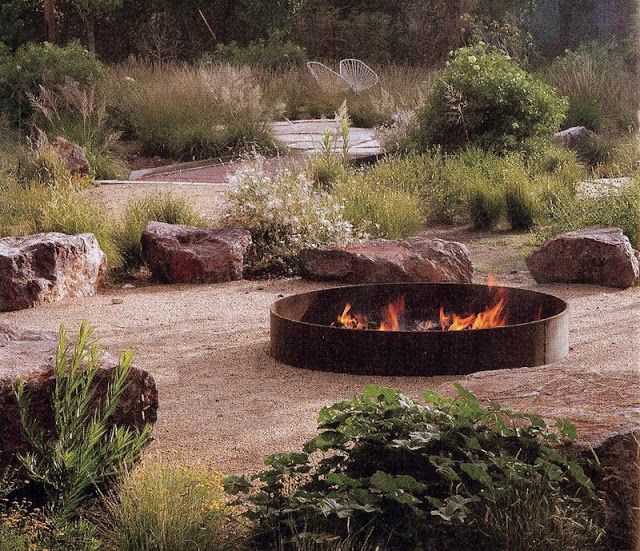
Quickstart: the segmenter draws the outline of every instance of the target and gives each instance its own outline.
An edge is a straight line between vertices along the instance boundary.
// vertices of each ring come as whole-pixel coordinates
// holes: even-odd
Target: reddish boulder
[[[563,234],[552,239],[536,250],[526,259],[527,265],[534,279],[539,283],[557,282],[562,283],[582,283],[624,288],[633,286],[640,277],[640,266],[637,255],[627,238],[619,228],[589,228]]]
[[[85,150],[78,145],[62,137],[57,137],[50,145],[60,159],[65,168],[72,174],[84,176],[88,174],[90,169],[90,165],[87,159]]]
[[[58,301],[65,297],[91,296],[95,293],[103,280],[106,263],[106,257],[93,234],[83,234],[72,236],[56,233],[45,233],[19,238],[8,238],[0,239],[0,311],[8,311],[28,308],[42,303]]]
[[[568,452],[591,457],[594,450],[602,468],[602,473],[595,482],[597,489],[604,497],[606,508],[607,549],[626,550],[637,549],[634,544],[640,545],[640,536],[636,529],[640,516],[638,505],[640,501],[640,394],[638,390],[640,374],[635,367],[598,372],[578,365],[557,364],[543,367],[478,372],[456,381],[484,401],[495,400],[505,407],[516,411],[536,414],[550,422],[567,419],[575,423],[580,438]],[[452,383],[447,383],[436,389],[440,393],[456,396]]]
[[[444,282],[467,283],[472,281],[473,269],[468,251],[463,244],[436,239],[415,237],[402,240],[390,240],[378,239],[342,246],[323,248],[311,248],[301,251],[299,258],[301,272],[303,277],[312,280],[335,280],[350,283],[426,282]]]
[[[23,436],[13,389],[18,380],[24,380],[38,419],[44,427],[52,427],[52,415],[50,403],[51,392],[54,382],[52,374],[52,362],[57,344],[57,337],[56,333],[21,330],[0,319],[0,435],[0,467],[10,461],[14,454],[27,451]],[[112,421],[117,425],[141,428],[146,424],[155,422],[157,418],[158,396],[155,381],[149,373],[136,367],[132,367],[129,375],[128,386],[121,399]],[[104,395],[118,361],[111,355],[102,353],[102,365],[98,375],[99,385],[98,398]]]
[[[209,228],[201,228],[157,222],[148,222],[142,236],[142,246],[144,259],[155,278],[166,283],[214,283],[242,279],[243,272],[244,254],[251,241],[251,234],[244,229],[230,228],[213,229]]]

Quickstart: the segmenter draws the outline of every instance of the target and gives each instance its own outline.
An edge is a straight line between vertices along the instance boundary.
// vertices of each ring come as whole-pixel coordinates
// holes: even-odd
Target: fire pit
[[[370,375],[410,375],[427,376],[470,373],[476,371],[542,365],[558,361],[568,353],[568,327],[567,304],[559,298],[544,293],[493,285],[431,284],[398,284],[348,286],[299,294],[276,301],[271,308],[271,353],[277,360],[296,367]]]

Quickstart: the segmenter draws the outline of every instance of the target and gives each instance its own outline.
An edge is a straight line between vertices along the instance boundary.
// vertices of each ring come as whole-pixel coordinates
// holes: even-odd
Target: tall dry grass
[[[127,130],[140,140],[144,152],[182,159],[196,159],[227,155],[249,150],[265,151],[275,149],[277,145],[271,135],[267,123],[273,116],[264,99],[261,87],[250,68],[227,65],[205,66],[132,64],[114,69],[113,74],[120,83],[126,83],[115,96],[120,99],[116,117]]]

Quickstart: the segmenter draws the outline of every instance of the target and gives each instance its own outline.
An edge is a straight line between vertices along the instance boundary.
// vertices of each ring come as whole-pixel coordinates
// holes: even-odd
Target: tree
[[[100,12],[115,9],[121,7],[123,0],[74,0],[81,18],[85,26],[86,34],[86,44],[87,48],[91,53],[95,53],[95,23],[96,15]]]

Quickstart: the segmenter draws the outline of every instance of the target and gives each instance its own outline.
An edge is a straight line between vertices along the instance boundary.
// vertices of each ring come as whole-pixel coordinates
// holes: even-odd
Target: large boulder
[[[580,438],[568,451],[578,456],[591,457],[594,451],[603,470],[595,481],[597,489],[604,498],[606,506],[607,549],[636,550],[634,543],[640,545],[640,534],[636,529],[640,516],[638,505],[640,501],[640,394],[638,390],[640,375],[634,366],[621,370],[595,371],[586,367],[561,364],[551,366],[480,372],[470,375],[457,382],[486,402],[495,400],[505,407],[516,411],[536,414],[550,422],[565,419],[575,423]],[[452,383],[447,383],[435,390],[454,397],[456,393]]]
[[[27,308],[48,302],[55,302],[66,297],[89,296],[95,293],[103,280],[106,264],[106,257],[93,234],[83,234],[72,236],[56,233],[43,233],[20,238],[8,238],[0,239],[0,311],[9,311]]]
[[[576,127],[572,127],[557,133],[554,136],[554,140],[556,144],[569,149],[578,150],[588,141],[594,139],[597,135],[592,131],[583,126],[578,126]]]
[[[563,234],[552,239],[536,250],[526,259],[527,266],[535,280],[539,283],[552,282],[594,284],[606,286],[625,288],[633,286],[640,276],[640,266],[637,252],[632,247],[628,239],[619,228],[589,228]]]
[[[72,174],[84,176],[88,174],[90,169],[90,165],[87,159],[85,150],[80,146],[60,136],[51,141],[51,147],[60,159],[65,168]]]
[[[23,435],[13,388],[19,380],[24,380],[35,416],[44,428],[52,427],[52,415],[50,398],[54,380],[52,374],[52,362],[57,344],[57,337],[56,333],[21,330],[5,321],[0,320],[0,435],[0,468],[11,460],[16,453],[28,451]],[[134,366],[130,371],[127,388],[121,398],[112,421],[117,425],[141,428],[148,423],[153,423],[157,420],[158,397],[155,381],[149,373]],[[118,361],[111,355],[103,353],[101,359],[101,368],[98,374],[99,386],[97,397],[104,396]]]
[[[224,228],[218,229],[193,227],[156,222],[148,222],[142,236],[142,248],[144,258],[154,277],[160,281],[170,283],[214,283],[242,279],[243,274],[244,254],[251,241],[251,236],[248,231],[236,228]]]
[[[472,281],[473,269],[467,248],[459,243],[421,237],[415,237],[402,240],[392,240],[378,239],[342,246],[323,248],[311,248],[302,250],[299,257],[301,273],[304,278],[321,281],[340,281],[350,283],[427,282],[444,282],[467,283]]]

